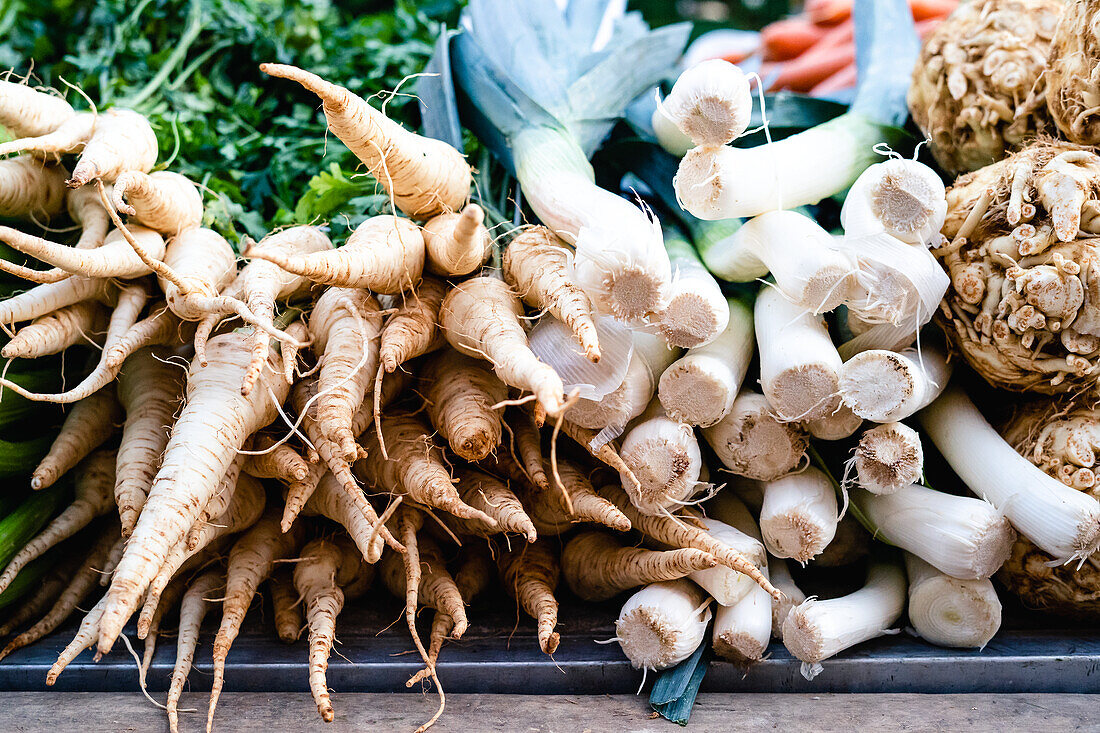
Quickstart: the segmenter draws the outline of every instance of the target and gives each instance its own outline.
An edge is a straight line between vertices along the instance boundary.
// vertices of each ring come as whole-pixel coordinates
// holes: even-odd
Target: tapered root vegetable
[[[296,590],[294,586],[290,569],[274,572],[268,583],[268,587],[271,597],[274,617],[273,621],[278,638],[285,643],[294,643],[299,638],[303,625],[303,614]]]
[[[429,271],[444,276],[458,276],[470,274],[487,261],[492,251],[492,239],[484,224],[484,211],[476,204],[470,203],[459,213],[442,213],[428,220],[423,227],[423,233]]]
[[[89,187],[67,192],[67,207],[70,218],[82,227],[81,233],[77,241],[73,246],[77,249],[95,249],[103,243],[111,225],[111,219],[96,188]],[[105,186],[108,193],[113,191],[112,186]]]
[[[113,306],[118,287],[109,280],[101,278],[91,278],[80,276],[73,276],[57,282],[40,285],[27,291],[0,301],[0,323],[10,324],[37,318],[82,301],[94,299]]]
[[[534,542],[538,535],[535,527],[516,494],[501,480],[484,472],[464,467],[457,471],[458,490],[462,500],[472,507],[481,511],[495,520],[495,526],[487,526],[475,519],[467,519],[460,522],[450,522],[449,525],[463,532],[487,536],[499,533],[519,534],[524,536],[528,542]]]
[[[96,114],[86,112],[71,116],[54,129],[42,135],[22,137],[0,144],[0,155],[5,156],[15,153],[25,153],[44,160],[58,161],[61,156],[80,152],[95,130]]]
[[[762,573],[766,573],[767,563],[767,554],[759,535],[759,530],[753,521],[751,527],[739,528],[727,522],[710,517],[700,518],[693,514],[700,526],[713,538],[718,542],[749,560]],[[690,579],[705,590],[722,606],[729,606],[741,602],[754,588],[759,588],[754,579],[743,573],[735,571],[724,565],[692,572]]]
[[[703,465],[698,443],[691,426],[677,422],[664,415],[659,403],[654,402],[656,415],[637,424],[626,433],[620,451],[623,461],[641,484],[636,488],[627,476],[623,476],[623,485],[633,504],[642,513],[656,515],[683,505],[701,488],[700,475]]]
[[[646,536],[675,548],[693,547],[713,555],[721,565],[747,575],[776,598],[780,597],[779,592],[772,586],[750,558],[732,548],[703,529],[689,524],[682,519],[672,516],[654,517],[643,515],[634,508],[626,494],[622,490],[612,486],[599,489],[599,495],[616,505],[631,522],[632,526]]]
[[[895,422],[909,417],[932,402],[948,384],[952,369],[942,350],[925,344],[920,351],[912,348],[899,352],[872,350],[861,352],[844,363],[840,372],[840,391],[845,403],[859,416],[880,423]]]
[[[248,610],[259,586],[271,573],[276,561],[289,557],[301,546],[305,532],[298,526],[283,534],[279,524],[280,512],[274,507],[269,507],[262,518],[237,540],[229,554],[226,575],[226,587],[222,609],[222,618],[213,645],[213,660],[214,670],[207,719],[207,731],[212,729],[215,710],[224,680],[226,659],[244,621]]]
[[[65,668],[83,651],[90,648],[94,645],[99,634],[99,628],[108,597],[104,595],[82,620],[74,638],[59,654],[58,658],[47,673],[46,682],[47,686],[52,686]]]
[[[148,585],[158,571],[174,545],[183,539],[217,489],[219,483],[247,438],[276,417],[278,405],[286,398],[288,387],[283,379],[264,379],[263,388],[246,397],[240,394],[240,380],[250,361],[250,350],[245,336],[234,333],[216,337],[210,342],[209,363],[205,368],[193,361],[188,377],[183,410],[177,420],[147,501],[113,578],[100,635],[100,647],[103,654],[108,651]]]
[[[828,477],[815,467],[808,467],[804,471],[769,482],[764,487],[764,496],[759,519],[760,529],[769,552],[780,558],[789,558],[804,563],[821,553],[834,537],[839,519],[836,494]]]
[[[67,183],[71,188],[77,188],[97,179],[106,182],[113,182],[126,171],[150,172],[157,161],[158,146],[156,136],[149,122],[143,115],[128,109],[112,108],[98,115],[93,133],[84,148]]]
[[[48,165],[27,155],[0,160],[0,218],[42,221],[50,219],[65,210],[65,172],[61,167]]]
[[[406,130],[376,110],[367,102],[345,88],[329,82],[307,71],[288,65],[265,63],[260,66],[261,71],[270,75],[295,81],[321,98],[329,129],[368,167],[369,171],[391,196],[398,209],[412,217],[427,218],[443,212],[459,210],[468,197],[472,180],[470,168],[459,151],[444,142],[419,136]]]
[[[916,431],[902,423],[887,423],[864,431],[855,452],[854,460],[859,486],[874,494],[889,494],[920,481],[923,471],[923,449],[920,438]]]
[[[550,229],[540,226],[525,229],[512,239],[503,253],[503,275],[525,303],[532,307],[549,313],[569,327],[589,360],[599,362],[600,351],[594,318],[594,311],[590,299],[569,277],[570,252]]]
[[[744,133],[749,125],[752,101],[748,79],[737,66],[723,59],[709,59],[693,66],[682,73],[676,81],[671,92],[659,107],[661,111],[696,146],[715,147],[727,145]]]
[[[556,651],[560,640],[559,634],[554,630],[557,624],[558,603],[554,595],[559,579],[560,565],[557,551],[546,540],[539,540],[531,544],[525,545],[499,555],[498,562],[502,584],[521,608],[537,622],[537,634],[541,651],[551,655]]]
[[[907,553],[905,559],[909,583],[908,602],[908,614],[910,622],[921,638],[936,645],[954,648],[984,648],[1000,628],[1002,607],[993,585],[989,579],[961,580],[942,573],[916,556]]]
[[[628,483],[636,488],[641,486],[639,481],[610,442],[604,444],[597,448],[592,447],[596,442],[597,432],[576,425],[568,420],[562,420],[561,425],[561,431],[586,450],[592,457],[596,458],[619,473],[625,487]]]
[[[747,595],[731,606],[719,606],[716,612],[713,633],[713,649],[718,656],[728,660],[740,663],[753,663],[761,660],[766,649],[772,633],[772,608],[774,601],[761,587],[753,586]]]
[[[34,358],[57,353],[73,345],[85,343],[95,343],[97,333],[101,335],[107,320],[107,312],[101,304],[95,301],[84,301],[60,309],[37,319],[17,332],[0,352],[4,358]]]
[[[688,580],[681,579],[650,584],[630,597],[623,606],[616,622],[616,639],[635,669],[660,670],[673,666],[691,655],[702,641],[712,615],[709,608],[710,600],[702,590]]]
[[[727,299],[728,319],[726,329],[710,343],[690,349],[685,355],[674,362],[661,374],[658,387],[658,396],[667,414],[675,420],[702,427],[712,427],[729,414],[746,375],[755,349],[752,309],[736,299]]]
[[[71,537],[98,517],[107,513],[113,505],[113,491],[115,476],[115,455],[113,451],[101,451],[90,456],[78,466],[79,474],[75,482],[75,497],[72,503],[12,558],[0,576],[0,592],[4,591],[27,564],[61,542]]]
[[[570,589],[585,601],[604,601],[625,590],[654,582],[678,579],[697,571],[715,567],[718,561],[707,553],[691,548],[663,551],[657,551],[622,546],[616,538],[605,532],[591,531],[576,535],[565,546],[562,556],[562,574]]]
[[[805,420],[823,417],[836,411],[840,405],[838,375],[842,361],[830,338],[823,319],[790,302],[779,291],[765,287],[757,298],[754,314],[763,392],[780,418],[786,420]]]
[[[535,527],[538,536],[560,535],[579,522],[592,522],[620,531],[629,531],[631,522],[615,505],[598,495],[585,475],[572,463],[562,460],[558,464],[558,475],[568,497],[568,505],[561,491],[553,488],[541,489],[534,485],[528,485],[526,478],[513,463],[513,472],[504,472],[517,485],[526,486],[522,496],[523,506]]]
[[[81,562],[79,569],[66,579],[67,583],[46,615],[28,629],[11,640],[0,652],[0,660],[14,651],[35,642],[53,631],[65,621],[77,606],[96,585],[105,562],[113,547],[121,544],[116,523],[111,522],[100,535]]]
[[[370,503],[355,501],[330,473],[326,473],[321,479],[304,508],[304,513],[324,516],[343,526],[359,549],[367,563],[376,563],[382,555],[384,543],[388,543],[399,552],[405,550],[385,527],[380,527],[374,531],[379,519]]]
[[[239,467],[235,466],[235,488],[227,481],[220,495],[211,500],[210,505],[203,511],[210,519],[200,518],[185,539],[174,546],[157,574],[149,584],[137,625],[139,638],[145,637],[164,590],[179,570],[216,540],[246,530],[257,522],[266,507],[263,486],[250,476],[239,474]],[[223,498],[226,494],[230,495],[228,502]]]
[[[492,407],[508,399],[508,389],[492,372],[485,363],[446,348],[429,357],[420,373],[421,382],[430,420],[440,435],[447,440],[452,450],[466,461],[474,462],[484,459],[500,444],[502,435],[502,411]]]
[[[269,250],[248,248],[243,253],[245,257],[254,257],[274,263],[284,270],[305,277],[314,282],[346,288],[365,288],[377,293],[394,294],[410,289],[420,280],[424,265],[424,240],[419,228],[409,220],[387,215],[371,217],[358,226],[341,248],[325,252],[297,255],[289,255]]]
[[[165,590],[161,597],[161,601],[153,618],[148,632],[144,640],[144,645],[142,661],[140,666],[139,675],[147,675],[155,653],[156,645],[159,636],[160,626],[169,610],[175,610],[186,589],[188,578],[177,575]]]
[[[811,597],[790,611],[783,625],[783,643],[793,656],[802,661],[802,674],[810,680],[822,670],[820,662],[856,644],[883,635],[902,613],[906,602],[906,578],[903,570],[898,562],[875,562],[870,566],[864,587],[846,596],[822,601]]]
[[[0,126],[16,137],[40,136],[53,131],[76,113],[70,104],[58,95],[40,91],[26,83],[13,82],[6,79],[0,82]]]
[[[287,484],[305,480],[310,472],[310,465],[294,446],[288,443],[280,443],[276,436],[261,432],[254,438],[252,446],[253,453],[246,456],[242,471],[256,478],[276,479]]]
[[[794,424],[780,422],[774,415],[766,397],[745,389],[735,400],[730,412],[716,424],[703,430],[703,435],[725,467],[735,474],[758,480],[773,480],[794,471],[805,460],[808,441],[804,433]]]
[[[1097,46],[1098,34],[1096,24],[1097,7],[1093,1],[1067,3],[1053,37],[1044,72],[1046,106],[1059,130],[1067,140],[1084,145],[1094,145],[1100,141],[1100,126],[1097,119],[1097,85],[1098,81],[1093,53]],[[1037,84],[1033,94],[1042,92],[1042,84]]]
[[[203,620],[214,604],[208,597],[212,597],[218,588],[224,587],[225,576],[220,568],[205,572],[192,582],[183,597],[181,604],[176,659],[167,698],[166,709],[171,732],[178,733],[178,704],[191,667],[195,651],[198,645],[200,627]]]
[[[80,250],[23,233],[8,227],[0,227],[0,240],[17,250],[68,272],[89,277],[131,279],[149,274],[152,270],[135,252],[121,232],[116,230],[108,235],[101,246],[91,250]],[[158,232],[136,225],[129,228],[130,234],[151,258],[159,260],[165,256],[165,241]]]
[[[433,608],[451,617],[455,624],[453,633],[455,638],[460,638],[468,627],[463,598],[455,581],[447,569],[442,551],[431,538],[421,535],[416,539],[421,571],[416,594],[419,604]],[[406,571],[402,558],[394,553],[387,553],[380,564],[380,574],[387,588],[398,598],[407,598],[407,582]]]
[[[326,680],[328,659],[335,637],[336,618],[344,606],[345,596],[343,588],[355,581],[362,572],[373,567],[362,563],[358,553],[350,542],[319,539],[308,543],[302,551],[302,560],[296,564],[293,574],[294,584],[305,607],[309,633],[309,686],[320,715],[325,722],[332,722],[334,715]]]
[[[354,416],[370,389],[372,375],[376,372],[378,360],[378,341],[382,318],[377,301],[366,291],[342,288],[329,288],[319,298],[309,318],[309,330],[319,359],[320,369],[317,385],[317,426],[322,435],[339,445],[345,460],[353,461],[361,454],[352,425]]]
[[[488,361],[502,382],[518,389],[533,392],[539,403],[549,415],[557,416],[563,407],[564,386],[561,379],[551,367],[538,359],[529,348],[526,335],[519,319],[523,314],[523,308],[514,291],[502,281],[491,277],[476,277],[465,281],[454,287],[445,298],[440,310],[440,325],[449,343],[461,353]]]
[[[31,478],[31,487],[36,490],[50,486],[110,437],[122,420],[122,410],[118,402],[115,389],[104,389],[76,403],[66,418],[49,452],[36,467]]]
[[[390,452],[390,460],[384,459],[373,435],[367,442],[367,456],[356,464],[356,469],[369,484],[380,489],[404,495],[419,503],[445,511],[464,519],[476,519],[491,527],[497,524],[493,518],[463,502],[453,484],[439,448],[434,445],[430,432],[419,419],[407,413],[394,412],[382,418],[381,431]]]
[[[187,228],[199,226],[202,222],[203,212],[202,196],[195,184],[183,175],[169,171],[158,171],[151,174],[135,170],[122,173],[113,183],[112,202],[116,209],[127,214],[133,222],[170,236],[175,235]]]
[[[541,489],[549,489],[550,485],[542,455],[540,434],[532,416],[528,412],[511,407],[507,413],[509,426],[514,439],[512,456],[528,480]]]

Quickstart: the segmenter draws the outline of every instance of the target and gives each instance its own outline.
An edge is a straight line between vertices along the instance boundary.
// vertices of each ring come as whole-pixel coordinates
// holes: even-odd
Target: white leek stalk
[[[670,121],[697,146],[712,147],[724,146],[741,136],[748,127],[752,110],[752,99],[748,80],[737,66],[722,59],[709,59],[693,66],[680,74],[668,97],[657,106]]]
[[[822,669],[820,662],[852,646],[887,633],[903,612],[906,601],[906,579],[899,562],[875,562],[870,567],[864,587],[846,596],[827,600],[808,599],[790,611],[783,625],[783,643],[790,653],[803,662],[801,669],[804,678],[813,679]]]
[[[772,628],[773,600],[769,593],[755,583],[746,596],[731,606],[720,606],[716,611],[713,632],[713,649],[717,655],[728,660],[742,663],[753,662],[761,660],[771,637]]]
[[[842,398],[855,414],[872,421],[883,423],[904,420],[929,404],[942,392],[950,378],[952,369],[942,348],[925,344],[919,351],[913,347],[900,352],[881,350],[868,350],[858,354],[845,361],[840,371],[840,390]]]
[[[757,298],[754,311],[755,328],[760,362],[760,379],[764,394],[780,419],[792,421],[811,420],[832,414],[840,406],[838,373],[842,365],[841,359],[831,340],[823,318],[814,315],[795,303],[790,302],[778,291],[764,287]]]
[[[566,414],[569,420],[580,427],[599,431],[596,448],[620,436],[629,422],[643,413],[654,395],[660,375],[678,355],[678,351],[670,349],[661,337],[635,330],[631,335],[634,345],[623,382],[618,387],[598,400],[581,399],[567,410]]]
[[[907,553],[905,558],[909,581],[908,612],[910,623],[923,640],[940,646],[954,648],[983,648],[999,630],[1001,624],[1002,606],[990,579],[961,580],[942,573],[916,556]]]
[[[871,166],[859,176],[847,194],[841,213],[841,224],[847,236],[862,236],[884,232],[908,244],[926,247],[938,245],[942,237],[941,231],[947,212],[946,190],[941,179],[931,168],[915,160],[895,158]]]
[[[729,310],[718,283],[703,264],[691,243],[681,235],[667,230],[663,241],[672,266],[672,280],[667,290],[665,308],[661,311],[657,325],[670,346],[685,348],[701,346],[711,342],[725,330],[728,323]]]
[[[1016,530],[1045,552],[1064,563],[1077,559],[1085,559],[1100,547],[1100,502],[1084,493],[1070,488],[1045,473],[1016,452],[989,424],[959,386],[953,384],[947,387],[942,395],[919,414],[922,426],[951,467],[973,493],[995,505],[1005,515]]]
[[[735,282],[750,282],[771,273],[779,290],[790,300],[815,313],[829,312],[843,302],[854,285],[855,263],[850,255],[842,249],[834,238],[810,217],[795,211],[775,211],[752,218],[730,234],[725,226],[694,226],[695,243],[703,262],[714,275],[724,280]]]
[[[671,364],[661,376],[658,387],[658,395],[665,410],[672,418],[688,424],[709,427],[719,422],[730,412],[749,367],[755,349],[752,310],[740,300],[730,298],[726,302],[728,314],[726,328],[717,338],[708,344],[690,349],[685,355]]]
[[[729,413],[714,425],[703,430],[704,437],[726,469],[737,475],[760,480],[772,480],[792,472],[806,457],[808,441],[800,429],[794,424],[781,422],[776,418],[768,401],[763,395],[744,389],[736,399]]]
[[[621,474],[624,489],[639,512],[651,516],[666,514],[681,507],[704,485],[699,482],[702,460],[698,441],[691,426],[675,421],[664,414],[659,402],[654,401],[641,420],[633,424],[624,437],[619,452],[625,465],[634,474],[635,482],[626,471]]]
[[[816,419],[805,422],[805,426],[810,435],[820,440],[831,441],[841,440],[854,434],[863,425],[863,418],[855,414],[847,405],[841,404],[833,413]]]
[[[751,577],[722,565],[712,568],[696,571],[688,577],[704,589],[722,606],[732,605],[740,601],[754,588],[759,587]],[[759,540],[724,522],[709,517],[700,519],[709,533],[721,542],[742,554],[763,571],[767,568],[766,552],[763,545]]]
[[[773,586],[780,590],[783,594],[783,600],[772,602],[772,618],[771,633],[774,638],[782,639],[782,627],[791,610],[805,601],[807,597],[795,583],[786,560],[774,558],[769,558],[769,579]]]
[[[673,666],[691,655],[703,640],[712,614],[709,608],[710,600],[700,588],[686,579],[654,583],[638,591],[626,601],[616,622],[616,639],[635,669],[660,670]]]
[[[859,488],[851,489],[851,500],[876,530],[876,536],[916,555],[950,576],[962,579],[978,579],[991,577],[1009,557],[1017,535],[1004,516],[992,505],[980,499],[952,495],[915,484],[888,495],[876,495]]]
[[[923,447],[918,433],[904,423],[886,423],[864,431],[856,448],[853,460],[859,485],[870,493],[882,495],[889,494],[919,482],[923,473]]]
[[[839,519],[836,495],[830,480],[823,472],[812,466],[799,473],[792,474],[765,484],[759,523],[764,542],[769,552],[777,557],[790,558],[804,563],[821,553],[834,537]]]
[[[661,108],[657,106],[652,113],[650,122],[655,137],[659,145],[666,151],[678,159],[683,157],[694,145],[689,137],[683,133]]]

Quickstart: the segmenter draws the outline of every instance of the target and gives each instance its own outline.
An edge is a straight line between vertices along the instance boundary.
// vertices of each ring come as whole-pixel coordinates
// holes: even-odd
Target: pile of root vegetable
[[[329,130],[361,162],[389,203],[389,213],[366,217],[337,247],[322,224],[293,226],[233,245],[205,223],[203,189],[164,164],[150,120],[124,107],[76,109],[57,92],[0,81],[0,125],[14,137],[0,146],[0,218],[24,223],[0,229],[3,274],[29,282],[0,301],[6,333],[1,424],[27,419],[34,402],[66,406],[60,431],[7,446],[8,475],[33,467],[30,498],[0,501],[0,609],[8,607],[1,658],[50,634],[80,607],[80,627],[48,674],[49,685],[83,652],[111,653],[132,621],[144,644],[142,688],[163,622],[178,611],[177,654],[165,707],[173,731],[205,616],[220,607],[207,726],[212,728],[229,656],[257,595],[266,585],[280,639],[308,636],[309,687],[325,722],[336,715],[325,677],[343,608],[389,593],[405,602],[404,621],[423,668],[408,684],[428,680],[445,703],[436,667],[447,642],[467,632],[469,603],[498,584],[536,624],[538,647],[550,656],[558,650],[559,585],[586,603],[625,597],[613,637],[635,668],[691,677],[701,648],[750,667],[778,638],[812,681],[832,655],[905,624],[934,645],[979,649],[999,631],[1002,609],[993,575],[1030,606],[1079,615],[1096,612],[1100,503],[1096,498],[1100,411],[1094,409],[1100,348],[1100,157],[1092,147],[1094,78],[1071,67],[1095,20],[1091,3],[1073,3],[1051,24],[1046,0],[965,2],[920,45],[908,2],[859,0],[853,5],[861,84],[847,113],[775,143],[738,149],[757,103],[752,80],[730,62],[710,59],[683,71],[655,109],[690,148],[678,162],[647,138],[618,190],[600,187],[590,160],[631,104],[673,73],[688,34],[682,25],[655,29],[599,0],[575,0],[568,14],[549,1],[472,0],[456,37],[443,41],[428,99],[451,101],[415,134],[336,81],[284,63],[260,66],[271,82],[319,103]],[[982,41],[1049,70],[1015,86],[1013,115],[978,114],[992,90],[969,88],[983,63],[949,44],[958,27],[983,29]],[[975,169],[946,186],[934,168],[889,150],[911,109],[944,170]],[[797,584],[820,568],[865,563],[865,583],[855,592],[806,597]],[[463,125],[514,187],[493,190],[463,155]],[[57,354],[80,353],[90,341],[98,349],[75,383],[61,380]],[[979,374],[995,389],[1037,393],[1011,414],[999,409],[1007,392],[972,388]],[[68,215],[79,231],[71,246],[46,238]],[[839,228],[822,227],[830,200],[839,202]],[[433,610],[426,639],[416,624],[420,609]]]

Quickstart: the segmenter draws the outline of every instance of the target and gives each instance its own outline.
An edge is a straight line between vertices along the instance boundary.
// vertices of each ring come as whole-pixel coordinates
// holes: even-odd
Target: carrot
[[[97,115],[87,112],[82,112],[71,116],[54,129],[41,135],[20,137],[0,144],[0,155],[6,156],[15,153],[25,153],[40,159],[56,161],[63,155],[79,153],[91,137],[94,131]]]
[[[198,226],[202,223],[203,211],[202,196],[197,187],[191,180],[180,174],[164,170],[150,174],[132,169],[121,174],[113,184],[112,201],[115,208],[128,215],[132,223],[139,224],[168,236],[173,236],[185,229]]]
[[[849,20],[851,16],[854,0],[807,0],[804,7],[804,11],[812,23],[824,25],[831,25]]]
[[[590,299],[573,281],[569,274],[570,253],[561,240],[546,226],[527,227],[511,240],[503,254],[503,272],[505,279],[528,305],[540,311],[546,311],[563,322],[570,328],[588,359],[594,362],[599,362],[600,352],[594,319],[594,310]]]
[[[575,535],[566,545],[562,554],[562,573],[570,589],[584,601],[602,601],[610,599],[622,591],[659,581],[673,580],[687,576],[694,572],[715,567],[718,561],[706,552],[692,548],[658,551],[623,546],[618,539],[606,532],[590,531]]]
[[[285,643],[294,643],[299,638],[303,625],[303,617],[301,608],[289,569],[283,569],[273,573],[268,582],[268,587],[272,601],[275,628],[279,639]]]
[[[367,166],[370,173],[390,195],[395,206],[410,217],[429,218],[445,211],[457,211],[467,199],[472,180],[470,168],[459,151],[446,143],[411,133],[376,110],[360,97],[307,71],[288,65],[265,63],[259,69],[266,74],[295,81],[321,98],[329,129]]]
[[[546,540],[542,539],[506,552],[501,552],[497,559],[501,579],[505,588],[523,610],[537,620],[537,633],[540,647],[544,653],[551,655],[555,652],[560,641],[558,633],[554,629],[557,623],[558,602],[553,595],[559,581],[560,569],[558,554]]]
[[[243,268],[223,295],[242,300],[256,318],[268,325],[273,324],[276,302],[307,292],[311,284],[305,278],[287,273],[274,264],[261,260],[253,260]],[[320,252],[332,249],[332,243],[324,233],[312,225],[289,228],[267,236],[259,243],[251,246],[260,250],[292,255]],[[266,359],[270,335],[264,330],[254,330],[252,338],[252,361],[242,383],[242,393],[247,395],[252,388]],[[205,360],[205,346],[209,335],[226,313],[215,312],[203,319],[196,332],[195,348],[200,360]]]
[[[259,433],[254,437],[251,450],[259,452],[247,455],[242,468],[243,472],[256,478],[267,479],[275,479],[287,484],[307,479],[311,466],[290,443],[279,443],[278,438],[268,433]]]
[[[117,523],[111,522],[100,534],[92,546],[86,549],[86,555],[79,569],[73,574],[48,613],[35,624],[25,631],[11,640],[0,652],[0,660],[14,651],[35,642],[49,634],[60,626],[71,614],[77,606],[97,584],[102,567],[113,546],[121,544]]]
[[[325,473],[319,482],[316,489],[311,495],[303,510],[308,515],[319,515],[327,517],[344,527],[362,554],[366,563],[375,563],[381,558],[384,543],[388,544],[398,552],[404,552],[404,548],[385,527],[380,527],[376,533],[374,529],[379,519],[371,506],[367,503],[368,511],[363,511],[341,486],[331,473]]]
[[[492,277],[476,277],[462,282],[448,293],[440,309],[440,324],[447,341],[461,353],[489,361],[500,380],[509,386],[532,392],[548,414],[556,416],[563,407],[563,383],[555,370],[537,358],[528,346],[527,337],[519,318],[524,315],[522,306],[514,291],[502,281]]]
[[[766,590],[777,600],[782,600],[782,593],[773,587],[751,560],[711,535],[706,530],[687,524],[683,519],[672,515],[658,516],[643,515],[634,508],[625,492],[614,486],[607,486],[599,490],[599,495],[615,504],[630,520],[633,527],[652,539],[675,548],[694,548],[713,555],[721,565],[749,576],[761,587]]]
[[[203,573],[190,584],[181,602],[177,646],[177,654],[167,698],[166,709],[172,733],[178,733],[178,704],[193,661],[194,654],[198,644],[200,626],[204,617],[213,608],[214,603],[210,598],[218,588],[225,587],[225,574],[219,567]]]
[[[238,539],[229,553],[221,622],[213,644],[214,673],[208,710],[207,731],[212,730],[215,709],[223,686],[226,660],[231,647],[239,632],[260,583],[269,577],[277,561],[292,556],[302,544],[305,532],[299,527],[283,534],[279,526],[279,513],[275,507],[269,507],[261,519]]]
[[[309,686],[320,715],[325,722],[332,722],[334,715],[326,680],[328,659],[335,637],[336,618],[344,606],[345,594],[342,588],[350,585],[361,577],[373,575],[373,565],[363,563],[354,546],[344,536],[333,540],[317,539],[306,545],[302,552],[302,560],[295,565],[293,573],[294,585],[305,607],[309,633]]]
[[[857,81],[857,69],[854,62],[840,69],[827,77],[814,86],[809,92],[811,95],[818,96],[830,94],[846,89],[854,87]]]
[[[448,512],[464,519],[477,519],[489,526],[495,526],[495,520],[461,500],[445,464],[440,449],[434,445],[430,432],[417,417],[401,410],[382,417],[381,430],[386,442],[392,448],[390,460],[383,458],[373,439],[367,441],[367,456],[356,463],[357,472],[369,485],[394,494],[402,494],[419,503]]]
[[[445,276],[458,276],[470,274],[487,261],[492,252],[492,239],[484,224],[484,212],[478,204],[470,203],[459,213],[444,213],[434,216],[425,223],[423,230],[428,270],[435,274]]]
[[[148,587],[144,604],[138,619],[138,636],[143,639],[147,635],[152,617],[160,601],[161,595],[170,581],[187,561],[211,544],[214,540],[244,531],[256,523],[263,513],[265,506],[265,495],[262,485],[250,476],[238,474],[235,488],[231,492],[227,502],[217,502],[222,511],[208,510],[212,519],[195,524],[195,541],[182,540],[174,546]]]
[[[55,129],[76,113],[69,103],[58,95],[36,90],[28,84],[13,82],[6,79],[0,82],[0,126],[16,137],[36,136],[46,134]]]
[[[178,365],[167,362],[172,352],[162,347],[150,347],[139,350],[125,362],[119,374],[117,392],[126,416],[117,456],[114,494],[122,525],[122,536],[130,537],[159,467],[183,393],[185,372]]]
[[[803,92],[808,91],[834,73],[855,62],[855,46],[850,34],[855,24],[846,24],[833,30],[815,46],[795,59],[782,65],[778,74],[771,79],[769,90],[786,89]],[[838,44],[832,34],[846,31],[850,36],[843,42]]]
[[[484,362],[462,355],[451,349],[444,349],[429,357],[420,372],[421,388],[431,423],[443,438],[447,440],[452,450],[466,461],[474,462],[484,459],[500,444],[502,433],[502,412],[493,406],[508,399],[508,388],[496,378]]]
[[[107,513],[113,505],[114,470],[115,456],[114,451],[101,451],[91,455],[78,466],[79,474],[75,482],[75,497],[72,503],[13,557],[0,576],[0,592],[4,591],[27,564],[61,542],[71,537],[98,517]]]
[[[35,358],[57,353],[73,345],[85,343],[95,343],[95,334],[102,334],[107,321],[107,312],[103,305],[95,301],[82,301],[37,318],[30,324],[19,330],[3,348],[0,353],[5,358]]]
[[[245,257],[262,259],[274,263],[284,270],[307,278],[313,282],[347,288],[366,288],[376,293],[395,294],[409,289],[419,282],[424,265],[424,239],[418,227],[407,219],[386,215],[370,217],[357,227],[343,246],[336,250],[302,255],[288,255],[278,252],[250,247],[243,252]]]
[[[113,182],[126,171],[149,172],[155,166],[158,150],[156,135],[145,117],[131,110],[119,108],[113,108],[97,115],[94,130],[84,147],[67,184],[70,188],[77,188],[95,180]]]
[[[353,427],[353,418],[370,389],[372,376],[376,371],[378,363],[378,342],[382,319],[377,301],[367,291],[333,287],[326,290],[317,301],[309,319],[309,330],[320,365],[317,387],[317,427],[321,434],[339,446],[345,460],[354,462],[360,453]]]
[[[597,494],[591,483],[582,471],[571,462],[559,461],[558,472],[573,509],[570,513],[561,492],[556,490],[527,490],[522,495],[523,504],[534,524],[539,535],[559,535],[567,531],[577,522],[592,522],[623,532],[631,530],[631,520],[611,502]]]
[[[217,489],[219,483],[247,438],[276,417],[278,405],[285,399],[289,388],[282,379],[264,379],[263,387],[247,397],[240,394],[239,384],[251,356],[246,335],[231,333],[215,337],[210,343],[208,366],[204,367],[193,361],[188,377],[184,406],[177,420],[146,503],[112,581],[100,633],[100,649],[104,654],[109,650],[148,584],[155,576],[174,545],[183,539]],[[273,351],[268,359],[274,364],[277,356]]]
[[[25,155],[0,161],[0,218],[39,221],[45,221],[61,213],[65,207],[64,170],[58,166],[46,165],[30,156]]]
[[[0,227],[0,240],[17,250],[70,273],[95,278],[109,278],[132,279],[148,274],[153,271],[133,250],[121,232],[117,231],[109,233],[101,246],[91,250],[81,250],[20,232],[9,227]],[[159,233],[141,226],[132,226],[129,232],[151,257],[158,260],[165,256],[165,241]]]
[[[824,36],[828,29],[811,22],[801,15],[778,20],[767,25],[759,33],[765,61],[782,61],[791,59],[808,50]]]
[[[420,570],[416,592],[417,603],[449,615],[455,621],[454,638],[460,638],[469,627],[463,599],[453,577],[447,570],[442,551],[430,537],[421,532],[416,541]],[[395,597],[407,598],[410,579],[406,577],[406,570],[402,556],[394,553],[385,553],[379,565],[381,580]]]
[[[66,418],[48,453],[32,473],[31,484],[32,489],[39,490],[50,486],[114,434],[115,429],[122,421],[122,412],[114,388],[102,390],[76,403]],[[111,482],[113,488],[113,476]]]
[[[475,519],[470,519],[447,523],[450,527],[461,532],[486,537],[501,533],[518,534],[525,536],[528,542],[534,542],[537,538],[536,529],[516,494],[500,479],[471,467],[459,467],[457,473],[459,494],[466,503],[492,517],[496,521],[496,526],[488,526]]]
[[[47,686],[53,686],[61,672],[83,651],[90,648],[95,644],[107,599],[107,595],[104,595],[82,620],[74,638],[60,653],[58,658],[47,673],[46,682]]]

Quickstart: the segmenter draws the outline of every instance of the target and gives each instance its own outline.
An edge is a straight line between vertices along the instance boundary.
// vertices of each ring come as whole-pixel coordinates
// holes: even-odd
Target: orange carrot
[[[795,16],[776,21],[761,29],[761,41],[765,61],[781,61],[791,59],[808,50],[826,34],[826,29],[811,22],[803,16]]]

